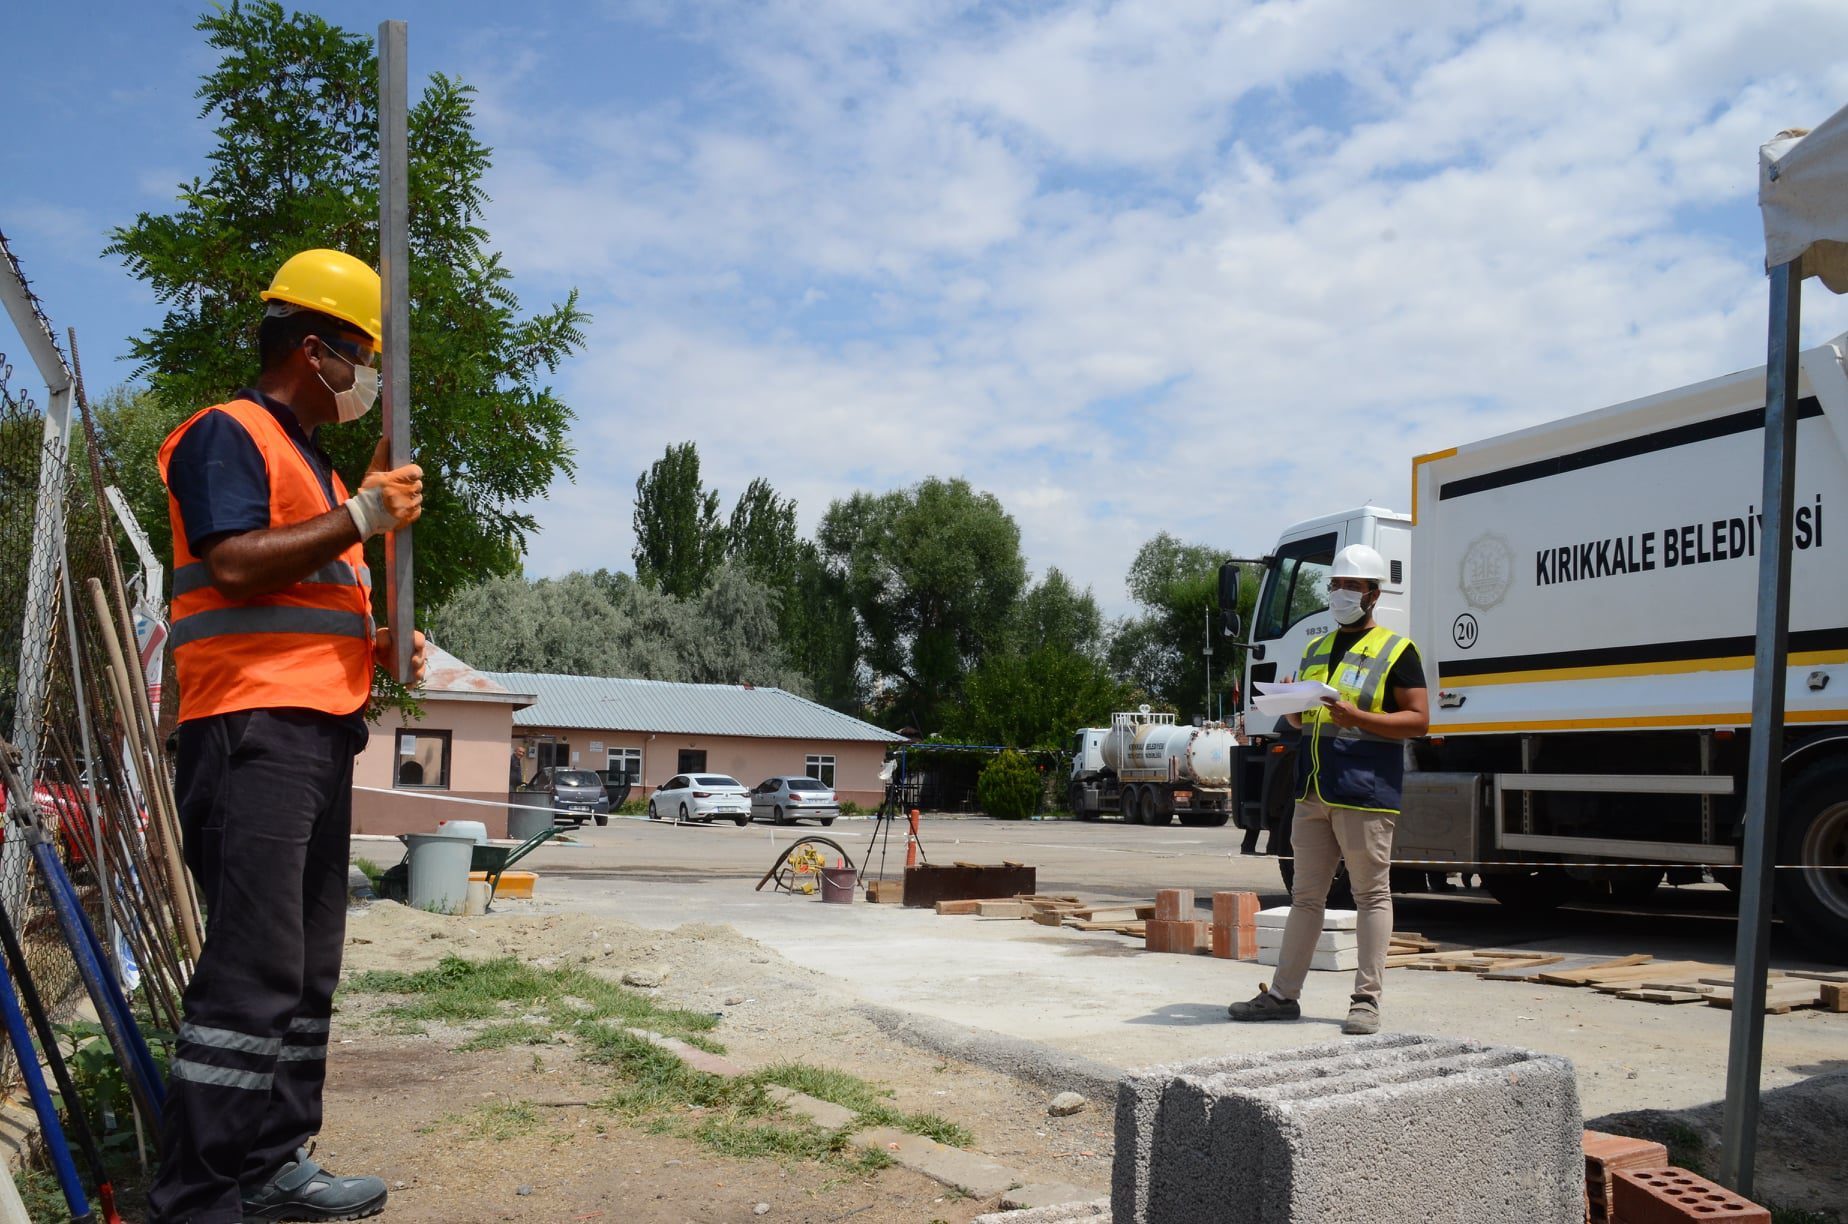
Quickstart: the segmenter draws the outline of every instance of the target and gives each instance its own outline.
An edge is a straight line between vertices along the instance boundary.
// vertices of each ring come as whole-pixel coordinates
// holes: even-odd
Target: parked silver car
[[[763,782],[751,792],[751,813],[754,821],[770,820],[777,824],[789,823],[802,818],[817,819],[822,826],[829,826],[841,814],[834,789],[810,776],[774,776]]]
[[[671,779],[650,798],[648,812],[649,819],[672,818],[682,822],[727,819],[742,827],[751,816],[748,791],[736,779],[723,775],[701,774],[680,774]]]

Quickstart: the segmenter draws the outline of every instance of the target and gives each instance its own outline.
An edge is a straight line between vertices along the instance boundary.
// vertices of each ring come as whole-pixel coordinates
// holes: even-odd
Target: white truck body
[[[1408,872],[1446,863],[1483,869],[1488,888],[1506,903],[1557,903],[1567,884],[1591,882],[1643,894],[1663,878],[1697,878],[1705,866],[1727,881],[1738,854],[1751,715],[1764,435],[1764,370],[1753,369],[1418,458],[1412,467],[1412,521],[1373,506],[1296,525],[1285,532],[1267,566],[1247,658],[1246,684],[1294,672],[1308,640],[1332,627],[1320,600],[1289,594],[1318,563],[1349,543],[1370,543],[1408,568],[1404,585],[1387,584],[1377,619],[1412,636],[1424,660],[1432,715],[1428,737],[1413,744],[1393,856]],[[1848,949],[1848,373],[1848,336],[1800,354],[1785,760],[1777,862],[1778,912],[1817,948]],[[1287,830],[1293,756],[1286,729],[1253,715],[1239,767],[1239,824]]]
[[[1413,582],[1414,638],[1436,663],[1433,687],[1451,695],[1433,706],[1432,734],[1602,729],[1749,727],[1762,490],[1764,373],[1752,370],[1420,458],[1415,467],[1414,523],[1421,562]],[[1787,715],[1791,723],[1848,722],[1848,381],[1835,345],[1803,354],[1796,469]]]
[[[1126,822],[1165,825],[1176,815],[1187,825],[1224,825],[1229,818],[1235,744],[1231,730],[1223,724],[1177,725],[1173,715],[1144,709],[1114,714],[1111,728],[1084,728],[1078,732],[1069,787],[1070,808],[1082,819],[1095,819],[1112,810],[1120,812]]]

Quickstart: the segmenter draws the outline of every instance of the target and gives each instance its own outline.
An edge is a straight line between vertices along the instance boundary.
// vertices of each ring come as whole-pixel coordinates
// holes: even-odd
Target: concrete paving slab
[[[976,1216],[972,1224],[1081,1224],[1085,1221],[1110,1219],[1110,1202],[1107,1198],[1022,1210],[1008,1210]]]
[[[882,1150],[897,1163],[978,1199],[995,1197],[1021,1184],[1023,1179],[1018,1172],[986,1157],[942,1144],[928,1138],[891,1128],[870,1128],[853,1136],[856,1143]]]
[[[1067,1208],[1091,1206],[1102,1200],[1094,1199],[1095,1189],[1060,1183],[1040,1183],[1016,1187],[1003,1193],[999,1204],[1003,1209],[1018,1210],[1053,1207]]]
[[[807,1118],[825,1129],[838,1130],[853,1124],[858,1118],[856,1111],[777,1085],[769,1085],[765,1090],[770,1099]]]

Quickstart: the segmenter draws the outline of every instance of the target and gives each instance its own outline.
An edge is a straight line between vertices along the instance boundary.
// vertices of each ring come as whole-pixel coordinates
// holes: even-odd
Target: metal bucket
[[[853,902],[856,886],[857,874],[856,869],[848,867],[824,868],[821,872],[821,900],[825,903],[848,904]]]
[[[472,836],[455,836],[444,834],[410,834],[406,839],[409,849],[409,903],[412,907],[448,914],[460,913],[466,902],[474,843]]]
[[[508,815],[508,838],[523,842],[552,827],[555,822],[549,806],[550,800],[544,793],[528,793],[511,794]],[[544,806],[546,810],[532,810]]]

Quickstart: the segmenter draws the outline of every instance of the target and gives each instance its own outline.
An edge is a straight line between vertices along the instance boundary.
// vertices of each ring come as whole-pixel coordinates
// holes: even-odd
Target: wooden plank
[[[1831,982],[1822,983],[1820,994],[1821,1005],[1825,1010],[1835,1013],[1848,1013],[1848,982]]]
[[[1637,988],[1618,992],[1619,998],[1645,1001],[1662,1004],[1695,1003],[1704,1001],[1706,995],[1692,990]]]
[[[1765,1007],[1766,1014],[1786,1014],[1795,1008],[1819,1005],[1821,1001],[1821,983],[1786,981],[1768,983]],[[1712,993],[1704,997],[1704,1001],[1713,1006],[1732,1009],[1735,992],[1729,987],[1716,987]]]
[[[1019,919],[1029,917],[1032,911],[1027,904],[1013,899],[1001,900],[977,901],[976,916],[986,918],[1000,918]]]
[[[1563,964],[1547,967],[1536,975],[1537,980],[1547,984],[1571,986],[1582,985],[1603,972],[1609,972],[1623,967],[1646,964],[1654,960],[1649,954],[1633,954],[1617,957],[1591,958],[1591,963],[1584,966],[1570,966]]]
[[[1786,977],[1820,981],[1827,983],[1848,983],[1848,971],[1784,970]]]
[[[1675,980],[1694,977],[1712,967],[1698,962],[1653,962],[1645,965],[1622,967],[1595,974],[1587,983],[1592,989],[1607,993],[1633,987],[1646,980]]]
[[[1584,955],[1580,956],[1567,956],[1544,971],[1558,972],[1610,965],[1620,960],[1630,964],[1627,958],[1613,958],[1606,956]],[[1539,979],[1540,969],[1514,967],[1506,969],[1495,969],[1483,975],[1487,980],[1535,981]]]

